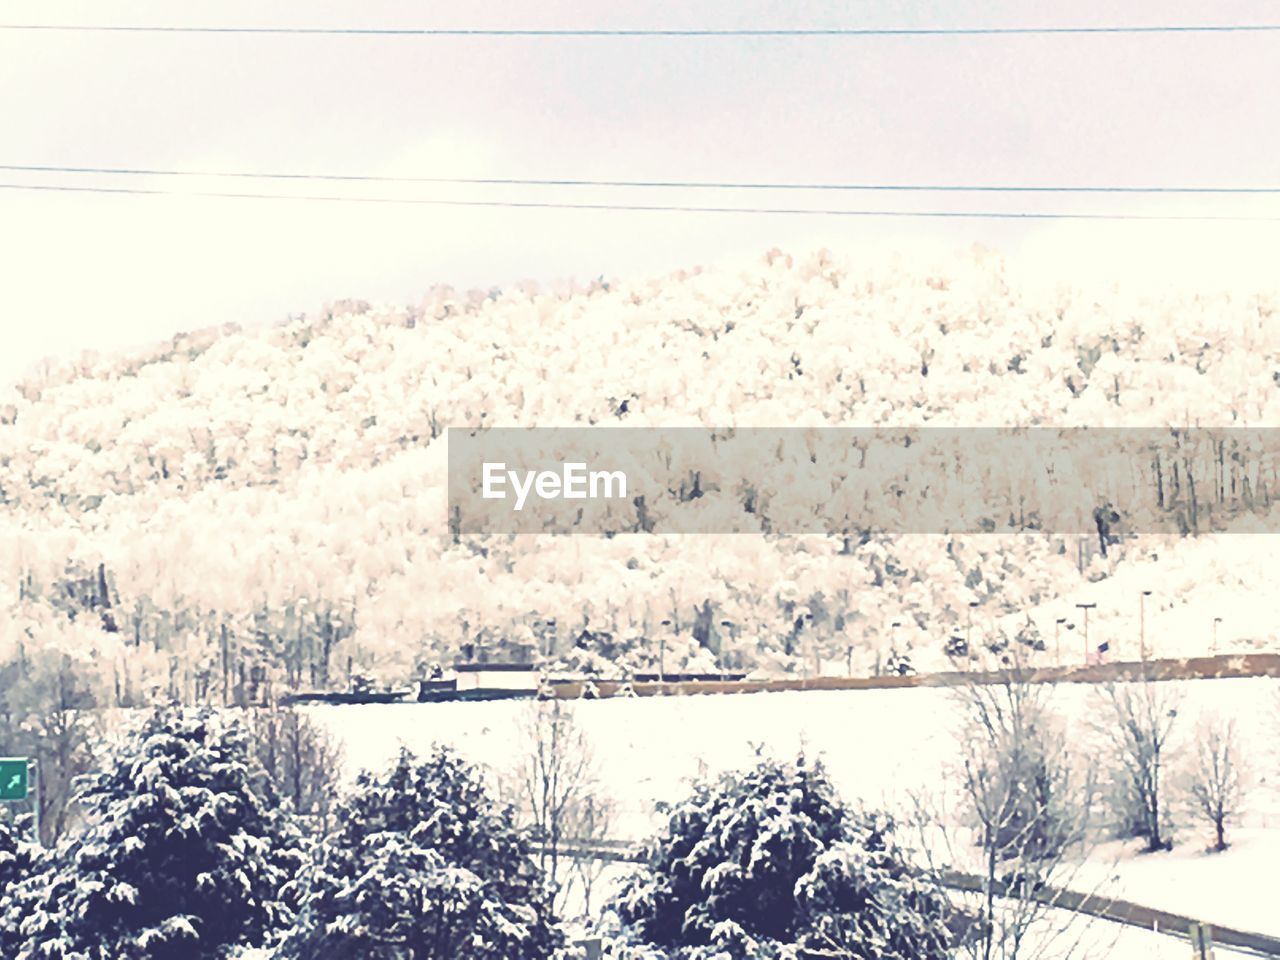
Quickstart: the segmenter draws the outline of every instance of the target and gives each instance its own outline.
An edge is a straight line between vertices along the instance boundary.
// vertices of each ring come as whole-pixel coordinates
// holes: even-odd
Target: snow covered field
[[[952,691],[933,688],[603,700],[575,703],[578,719],[592,739],[604,781],[622,811],[614,833],[619,840],[644,837],[655,823],[654,803],[683,795],[688,778],[749,763],[758,748],[782,756],[801,750],[822,757],[845,798],[906,813],[914,793],[941,795],[955,768],[953,732],[959,707]],[[1235,717],[1249,760],[1247,806],[1224,854],[1206,853],[1207,834],[1179,802],[1174,850],[1165,854],[1137,855],[1134,843],[1102,843],[1075,885],[1228,926],[1280,936],[1273,885],[1266,880],[1280,853],[1280,752],[1275,725],[1280,721],[1280,682],[1264,679],[1181,682],[1169,784],[1175,791],[1187,757],[1178,747],[1193,733],[1201,713],[1216,712]],[[402,744],[420,751],[436,740],[452,744],[470,758],[499,770],[513,761],[515,720],[528,703],[508,702],[308,708],[311,714],[345,744],[348,772],[385,765]],[[1091,685],[1063,685],[1052,692],[1052,702],[1079,738],[1082,752],[1094,751],[1103,690]],[[1130,958],[1181,956],[1175,941],[1126,929],[1110,956]],[[1111,924],[1095,935],[1115,937]]]

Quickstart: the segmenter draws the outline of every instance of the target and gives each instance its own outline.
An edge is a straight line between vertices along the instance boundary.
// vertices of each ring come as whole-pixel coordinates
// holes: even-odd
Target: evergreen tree
[[[491,801],[477,771],[448,749],[438,747],[423,761],[403,749],[392,769],[382,776],[361,774],[349,798],[337,809],[337,827],[300,883],[302,906],[299,924],[280,949],[282,956],[307,960],[544,960],[562,945],[544,882],[534,866],[529,846],[514,825],[509,811]]]
[[[21,960],[205,960],[224,957],[243,944],[259,944],[292,916],[279,891],[302,863],[297,830],[272,796],[256,794],[246,738],[238,724],[207,712],[161,709],[115,751],[106,770],[83,778],[78,797],[87,820],[86,830],[59,849],[54,867],[39,895],[38,908],[22,922]]]
[[[38,858],[38,849],[29,840],[31,835],[30,816],[26,815],[20,818],[11,818],[5,814],[4,808],[0,808],[0,897],[9,892],[12,887],[29,875]]]
[[[29,895],[45,867],[46,860],[40,848],[29,841],[32,830],[30,814],[16,818],[8,816],[0,807],[0,957],[15,957],[21,943],[19,927]]]
[[[911,868],[893,840],[894,823],[883,814],[870,814],[857,818],[851,840],[837,844],[818,857],[809,873],[796,885],[796,901],[801,921],[800,956],[830,956],[833,952],[847,960],[922,960],[951,957],[948,921],[955,913],[940,887],[932,879]]]
[[[936,886],[914,874],[891,840],[892,823],[880,816],[854,816],[841,804],[821,764],[810,764],[803,757],[791,764],[762,759],[754,768],[696,784],[691,796],[671,809],[665,830],[648,846],[645,866],[624,885],[611,908],[621,927],[611,955],[622,958],[676,957],[686,959],[844,956],[854,958],[941,960],[947,956],[949,905]]]

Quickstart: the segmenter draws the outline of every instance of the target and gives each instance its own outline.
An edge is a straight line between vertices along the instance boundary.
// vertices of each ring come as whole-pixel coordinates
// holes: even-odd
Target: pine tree
[[[337,830],[323,845],[316,862],[300,883],[302,910],[299,924],[280,950],[283,957],[317,960],[542,960],[560,948],[563,938],[554,923],[546,885],[534,866],[530,848],[514,825],[509,811],[491,801],[477,771],[448,749],[437,748],[423,761],[403,749],[392,769],[382,776],[361,774],[349,798],[337,809]]]
[[[24,943],[17,956],[26,960],[213,960],[244,944],[259,944],[292,917],[279,892],[302,863],[297,830],[272,795],[256,794],[246,738],[239,725],[205,711],[162,709],[153,714],[115,753],[107,769],[82,779],[79,800],[88,822],[85,832],[63,845],[36,909],[23,923]]]
[[[0,893],[7,893],[13,886],[28,876],[37,858],[38,849],[29,841],[30,833],[30,815],[18,819],[6,816],[0,807]]]
[[[0,811],[0,957],[15,957],[21,944],[20,925],[29,897],[29,892],[36,884],[45,867],[46,860],[38,846],[28,840],[32,831],[30,814],[13,819]]]
[[[628,881],[610,906],[619,926],[610,955],[627,960],[665,955],[685,960],[836,956],[893,960],[940,960],[948,956],[948,903],[935,885],[913,872],[891,840],[892,822],[874,815],[854,816],[841,803],[821,764],[810,764],[803,757],[791,764],[762,759],[754,768],[696,784],[691,796],[671,809],[665,830],[648,846],[645,867]]]
[[[893,838],[894,824],[887,816],[872,813],[856,819],[851,840],[833,846],[817,858],[810,872],[796,885],[796,902],[801,917],[800,956],[830,956],[833,952],[850,960],[922,960],[951,957],[948,921],[955,914],[945,895],[932,879],[911,868]]]

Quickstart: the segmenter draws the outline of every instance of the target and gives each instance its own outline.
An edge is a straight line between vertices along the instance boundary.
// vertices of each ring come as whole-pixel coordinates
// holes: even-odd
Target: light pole
[[[726,680],[726,655],[724,639],[722,635],[720,642],[720,647],[717,653],[717,658],[721,681]],[[727,619],[722,619],[720,622],[721,627],[727,631],[731,639],[735,639],[735,628],[733,622]]]
[[[1061,665],[1061,654],[1060,631],[1062,625],[1067,622],[1065,617],[1055,619],[1055,662]]]
[[[1213,620],[1213,630],[1211,654],[1215,656],[1217,655],[1218,643],[1218,626],[1222,621],[1222,617],[1215,617]]]
[[[42,796],[40,788],[40,769],[37,757],[30,760],[31,768],[31,780],[33,787],[33,801],[32,799],[34,842],[37,847],[43,847],[43,842],[41,832],[41,806]]]
[[[813,626],[814,620],[812,613],[806,614],[806,622],[810,630],[811,643],[813,648],[814,662],[814,674],[815,678],[820,678],[822,674],[822,651],[819,641],[817,629]]]
[[[1089,610],[1096,607],[1097,603],[1079,603],[1074,606],[1084,611],[1083,628],[1083,639],[1085,658],[1085,662],[1088,663],[1089,654],[1088,621]]]
[[[979,604],[975,601],[968,602],[968,618],[966,628],[966,652],[969,659],[974,659],[974,654],[971,641],[972,615],[973,611]]]
[[[659,633],[658,682],[664,682],[665,643],[666,635],[666,631],[672,629],[672,620],[668,619],[662,619],[661,624],[664,629]]]
[[[1144,663],[1147,659],[1147,648],[1145,640],[1145,598],[1151,595],[1152,590],[1143,590],[1140,594],[1140,658]]]

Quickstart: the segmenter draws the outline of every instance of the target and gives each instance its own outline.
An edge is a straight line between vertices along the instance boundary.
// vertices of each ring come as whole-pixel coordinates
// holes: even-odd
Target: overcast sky
[[[1280,181],[1280,34],[782,39],[492,39],[207,36],[0,32],[0,163],[430,176],[863,182],[1272,185]],[[1065,276],[1106,269],[1130,279],[1274,286],[1280,229],[1273,225],[997,222],[509,210],[34,192],[0,189],[0,379],[47,354],[142,343],[185,329],[234,320],[248,325],[315,309],[338,297],[411,302],[435,282],[485,287],[523,278],[617,276],[752,256],[773,246],[916,251],[981,241]],[[0,21],[12,23],[182,23],[222,25],[523,27],[824,27],[1276,22],[1280,14],[1272,2],[1131,2],[1014,2],[870,2],[596,3],[579,0],[476,4],[332,3],[251,0],[60,3],[49,0],[0,0]],[[3,184],[102,184],[204,190],[342,192],[361,195],[894,208],[1280,212],[1275,201],[1226,199],[662,193],[320,184],[37,175],[0,171]]]

